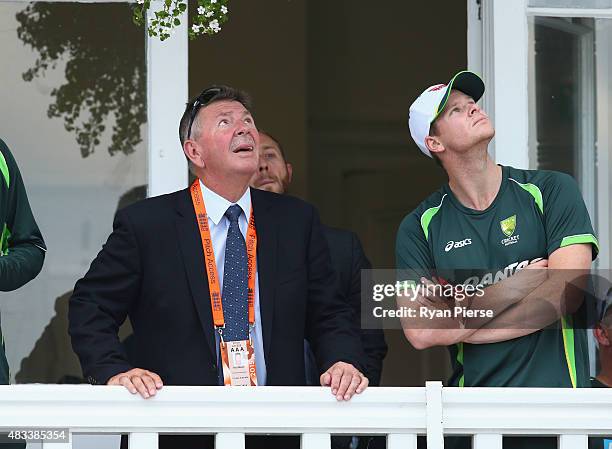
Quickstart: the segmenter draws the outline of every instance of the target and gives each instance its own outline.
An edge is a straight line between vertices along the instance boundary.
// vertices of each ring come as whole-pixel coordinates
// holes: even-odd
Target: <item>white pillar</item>
[[[215,440],[215,449],[245,449],[245,437],[243,433],[217,433]]]
[[[417,435],[413,434],[389,434],[387,437],[387,449],[417,449]]]
[[[502,449],[502,445],[503,439],[501,434],[475,434],[473,441],[473,449]]]
[[[483,68],[486,86],[484,105],[485,110],[492,118],[496,131],[493,148],[496,162],[518,168],[529,169],[529,140],[528,65],[528,24],[526,10],[526,0],[482,0],[483,32]]]
[[[128,445],[129,449],[158,449],[158,433],[130,433],[128,439]]]
[[[331,445],[331,438],[330,434],[322,433],[306,433],[301,435],[301,449],[330,449]]]
[[[443,413],[442,404],[442,382],[426,382],[426,399],[427,403],[426,407],[427,413],[426,422],[427,420],[427,449],[444,449],[444,443]]]
[[[184,110],[188,95],[188,55],[187,12],[180,17],[181,24],[171,37],[162,42],[158,37],[149,37],[147,32],[147,105],[148,137],[148,197],[155,196],[179,190],[187,186],[188,178],[187,163],[181,147],[178,135],[179,122]],[[161,0],[152,0],[151,11],[159,10],[163,4]]]

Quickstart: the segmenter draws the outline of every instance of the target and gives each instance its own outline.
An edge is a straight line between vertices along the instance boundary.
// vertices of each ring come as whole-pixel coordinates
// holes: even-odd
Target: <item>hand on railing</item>
[[[338,401],[346,400],[350,400],[355,393],[359,394],[367,388],[369,381],[363,374],[352,365],[344,362],[337,362],[324,373],[320,377],[321,386],[331,386],[331,390]]]
[[[150,371],[138,368],[134,368],[128,371],[120,373],[112,377],[108,380],[107,385],[122,385],[133,394],[140,393],[141,396],[146,399],[155,395],[157,390],[162,389],[163,383],[159,375]]]

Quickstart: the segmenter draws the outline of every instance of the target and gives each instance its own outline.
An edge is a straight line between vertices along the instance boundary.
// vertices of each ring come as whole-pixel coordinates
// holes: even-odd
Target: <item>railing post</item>
[[[474,434],[473,447],[475,449],[502,449],[503,440],[503,436],[500,434]]]
[[[387,449],[417,449],[417,435],[411,434],[389,434],[387,437]]]
[[[243,433],[217,433],[215,440],[215,449],[245,449],[245,438]]]
[[[330,434],[326,433],[306,433],[301,435],[301,449],[330,449],[331,445],[331,438]]]
[[[427,449],[444,449],[444,444],[442,398],[442,383],[438,381],[433,382],[426,382],[426,405],[427,441]]]
[[[588,435],[560,435],[560,440],[559,449],[588,449]]]
[[[158,449],[158,433],[130,433],[128,439],[128,449]]]
[[[46,441],[42,440],[42,449],[72,449],[72,434],[69,430],[67,437],[68,442],[64,442]]]

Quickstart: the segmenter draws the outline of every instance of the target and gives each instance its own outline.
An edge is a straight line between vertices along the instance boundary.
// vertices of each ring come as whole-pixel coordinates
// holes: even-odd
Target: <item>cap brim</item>
[[[463,71],[456,74],[449,82],[445,94],[438,107],[432,122],[443,112],[451,92],[454,89],[458,90],[471,97],[477,102],[483,95],[485,90],[485,86],[483,81],[476,73],[469,71]]]

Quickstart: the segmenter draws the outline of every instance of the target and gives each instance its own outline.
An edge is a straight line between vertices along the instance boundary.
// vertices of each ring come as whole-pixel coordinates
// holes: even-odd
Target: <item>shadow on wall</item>
[[[72,291],[68,291],[55,300],[55,313],[36,342],[34,347],[30,354],[22,360],[20,368],[15,377],[16,383],[87,383],[83,377],[79,361],[73,350],[68,332],[68,312],[69,300],[72,295]],[[142,185],[130,189],[120,197],[117,211],[131,204],[146,198],[146,186]],[[128,318],[119,329],[119,337],[122,342],[132,333],[132,327],[130,322]]]

